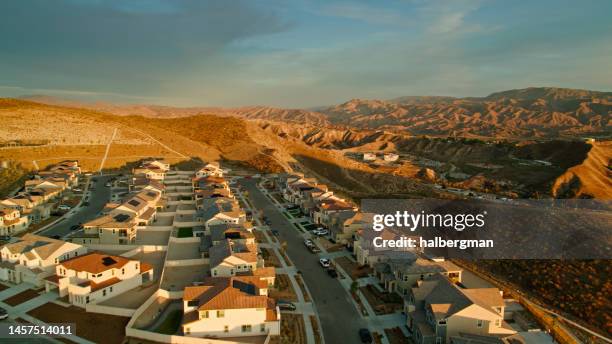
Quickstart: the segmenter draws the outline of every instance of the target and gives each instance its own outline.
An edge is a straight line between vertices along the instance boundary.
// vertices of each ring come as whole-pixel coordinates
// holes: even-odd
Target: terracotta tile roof
[[[92,292],[102,289],[120,282],[122,281],[119,278],[115,277],[112,278],[104,281],[100,283],[96,283],[92,281],[88,281]]]
[[[140,266],[140,273],[143,273],[148,271],[154,268],[153,267],[151,264],[145,263],[141,263]]]
[[[56,275],[52,275],[44,278],[45,280],[57,285],[59,282],[60,276]]]
[[[43,259],[45,259],[67,242],[33,234],[27,233],[16,242],[4,245],[13,254],[21,253],[28,254],[29,252],[28,258],[30,259],[34,258],[32,251],[34,251]]]
[[[220,277],[208,278],[203,281],[203,285],[199,286],[185,287],[183,300],[187,301],[194,300],[198,300],[198,310],[204,310],[237,309],[252,308],[268,308],[269,300],[268,296],[259,294],[258,290],[267,288],[267,283],[258,277],[244,276],[235,277]]]
[[[144,213],[139,216],[139,218],[144,220],[148,220],[156,213],[156,209],[152,208],[148,208]]]
[[[83,224],[84,227],[116,228],[122,229],[127,228],[131,228],[135,225],[134,218],[134,214],[129,213],[115,212],[95,219]],[[121,219],[125,218],[125,220]]]
[[[78,271],[84,271],[95,274],[114,268],[120,268],[126,265],[131,260],[123,257],[104,254],[99,252],[93,252],[85,255],[72,258],[62,262],[59,264],[68,269]]]

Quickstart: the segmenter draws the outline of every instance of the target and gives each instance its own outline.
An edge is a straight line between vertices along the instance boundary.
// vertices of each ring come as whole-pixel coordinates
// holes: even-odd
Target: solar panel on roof
[[[140,202],[134,199],[131,200],[127,203],[133,206],[137,206],[141,203]]]
[[[118,222],[123,222],[130,218],[129,215],[125,214],[119,214],[114,217],[114,219]]]
[[[240,290],[251,295],[256,295],[255,290],[255,285],[236,280],[233,280],[232,287]]]
[[[103,265],[105,266],[109,266],[117,263],[118,262],[111,257],[104,257],[103,259],[102,257]]]

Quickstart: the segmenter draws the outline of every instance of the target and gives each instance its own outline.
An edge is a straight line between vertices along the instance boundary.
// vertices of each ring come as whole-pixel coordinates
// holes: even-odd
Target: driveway
[[[263,210],[265,215],[271,223],[270,227],[279,231],[279,239],[287,243],[287,254],[301,273],[314,301],[320,319],[324,337],[325,343],[359,343],[358,329],[367,327],[366,321],[360,317],[348,294],[337,280],[330,278],[318,262],[318,256],[309,252],[303,244],[303,238],[293,226],[274,205],[256,186],[256,180],[250,179],[241,179],[240,184],[245,187],[255,208]]]
[[[110,199],[111,192],[110,187],[105,186],[106,181],[112,177],[110,176],[94,176],[91,180],[91,184],[88,191],[89,195],[88,200],[89,206],[75,208],[77,212],[68,217],[67,217],[51,226],[36,234],[50,237],[56,235],[63,237],[71,232],[70,227],[74,225],[85,223],[97,217],[99,212],[103,209],[105,205]]]

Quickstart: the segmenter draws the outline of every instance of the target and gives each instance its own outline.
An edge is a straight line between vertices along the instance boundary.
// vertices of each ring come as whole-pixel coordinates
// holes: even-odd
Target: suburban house
[[[280,335],[280,311],[273,300],[267,296],[268,284],[255,276],[237,276],[235,277],[225,277],[207,278],[196,286],[189,286],[184,289],[183,302],[184,313],[181,328],[184,336],[203,337],[229,337],[275,335]]]
[[[0,235],[10,236],[21,232],[26,230],[29,224],[29,218],[26,216],[22,218],[20,211],[16,208],[3,207],[2,208],[0,204]]]
[[[394,162],[398,160],[399,159],[399,155],[394,153],[385,153],[383,157],[383,160],[387,162]]]
[[[55,266],[59,263],[70,258],[86,254],[87,248],[77,244],[72,243],[27,233],[16,242],[4,245],[0,250],[1,261],[0,266],[0,280],[7,281],[14,283],[20,283],[24,282],[39,286],[44,285],[44,278],[55,273]]]
[[[207,163],[204,167],[197,171],[196,172],[195,176],[198,178],[211,176],[218,177],[222,177],[223,175],[223,171],[220,167],[219,163],[217,162],[209,162],[211,163]]]
[[[374,267],[375,274],[388,292],[395,292],[401,295],[408,295],[410,291],[418,282],[437,274],[441,274],[447,276],[454,282],[461,282],[462,274],[462,269],[450,261],[442,259],[433,259],[423,258],[419,256],[414,256],[410,257],[401,257],[398,259],[392,259],[382,262],[376,263]]]
[[[375,214],[350,211],[346,211],[342,212],[334,213],[330,215],[330,222],[329,229],[332,237],[337,243],[348,244],[359,230],[371,230],[373,223],[373,215]]]
[[[68,301],[72,304],[83,308],[90,303],[97,303],[139,286],[153,279],[153,269],[151,265],[123,257],[104,254],[99,252],[93,252],[88,254],[69,259],[61,262],[55,268],[55,275],[47,277],[45,281],[46,290],[58,289],[60,297],[68,296]]]
[[[196,218],[198,222],[204,223],[207,231],[210,225],[223,223],[234,224],[241,224],[246,222],[246,213],[240,208],[239,204],[236,200],[229,198],[220,197],[216,198],[212,198],[197,200],[196,206],[197,206]]]
[[[151,189],[144,189],[137,194],[121,204],[108,203],[102,211],[107,214],[83,224],[83,231],[75,233],[71,236],[73,242],[84,244],[134,244],[136,240],[137,230],[152,224],[155,220],[161,195],[159,191]]]
[[[336,197],[332,197],[317,202],[312,212],[313,223],[320,224],[328,228],[330,227],[331,223],[331,216],[338,213],[345,212],[355,212],[358,210],[357,207],[351,204],[340,198]]]
[[[421,248],[411,248],[407,247],[403,248],[381,248],[375,246],[373,241],[376,237],[380,237],[383,240],[390,240],[397,239],[399,234],[388,228],[386,228],[379,232],[376,232],[372,230],[359,230],[354,234],[353,249],[353,253],[356,257],[357,263],[362,266],[367,265],[374,268],[377,263],[384,262],[390,259],[398,258],[403,259],[413,257],[415,257],[417,252],[421,252]]]
[[[214,277],[220,276],[221,277],[235,276],[239,272],[246,272],[256,270],[258,266],[264,267],[263,260],[258,254],[258,249],[256,244],[243,244],[227,239],[220,243],[211,247],[209,251],[209,256],[211,275]]]
[[[166,174],[170,169],[169,164],[165,163],[155,160],[151,161],[146,161],[142,163],[137,167],[132,170],[133,175],[137,177],[143,177],[148,179],[161,180],[165,178]]]
[[[375,153],[363,153],[363,161],[375,161],[376,159],[377,158]]]
[[[192,185],[195,190],[203,190],[220,189],[224,189],[230,191],[229,186],[225,178],[218,176],[209,175],[211,176],[196,177],[192,178]]]
[[[505,304],[500,290],[496,288],[486,288],[464,289],[456,285],[446,276],[440,274],[436,274],[419,282],[405,299],[405,309],[407,316],[407,326],[412,334],[412,339],[418,344],[450,343],[450,338],[462,334],[487,335],[508,336],[517,333],[503,321]]]

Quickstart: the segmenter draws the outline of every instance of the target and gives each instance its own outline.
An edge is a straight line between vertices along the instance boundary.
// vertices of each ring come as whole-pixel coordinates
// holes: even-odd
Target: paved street
[[[110,188],[104,185],[111,176],[94,176],[92,179],[92,183],[89,189],[89,199],[88,197],[89,206],[81,207],[76,208],[76,213],[62,220],[40,232],[37,234],[48,236],[59,235],[60,237],[70,233],[70,227],[74,225],[84,223],[93,219],[98,216],[98,213],[103,209],[105,204],[109,201],[111,192]],[[94,190],[90,189],[93,185]]]
[[[359,343],[358,329],[368,326],[365,321],[360,317],[357,310],[339,281],[331,278],[319,264],[317,255],[310,253],[303,244],[303,238],[292,225],[273,204],[256,186],[256,179],[241,179],[240,184],[245,187],[255,208],[263,210],[265,215],[271,223],[270,227],[280,232],[279,239],[287,243],[287,253],[302,275],[313,298],[320,319],[324,337],[326,343]]]

